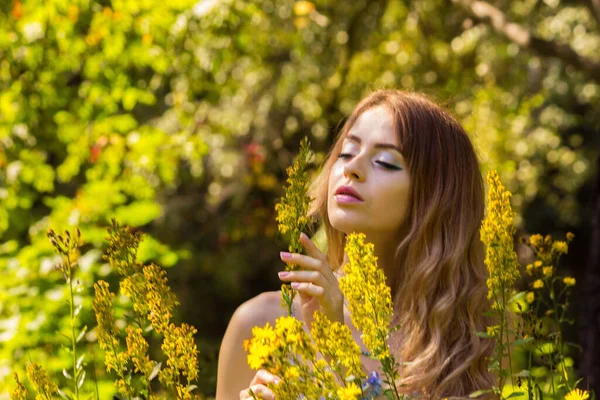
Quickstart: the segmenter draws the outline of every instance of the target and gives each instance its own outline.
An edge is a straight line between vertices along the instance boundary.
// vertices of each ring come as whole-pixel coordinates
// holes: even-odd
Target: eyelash
[[[376,162],[384,167],[384,168],[392,170],[401,170],[401,168],[391,164],[381,161],[376,161]],[[343,158],[343,159],[347,158],[352,157],[352,154],[348,153],[340,153],[338,156],[338,158]]]

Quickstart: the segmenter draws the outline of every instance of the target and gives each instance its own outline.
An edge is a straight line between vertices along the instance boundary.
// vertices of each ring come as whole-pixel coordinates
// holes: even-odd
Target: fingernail
[[[306,238],[309,237],[304,233],[303,232],[300,234],[300,238],[304,238],[302,237]]]
[[[273,381],[275,385],[277,385],[281,382],[280,381],[279,379],[274,379],[274,381]]]
[[[297,289],[300,285],[300,283],[298,282],[292,282],[291,284],[292,288]]]
[[[285,277],[289,275],[289,272],[285,271],[281,272],[278,272],[278,275],[280,278]]]
[[[292,254],[288,252],[280,252],[280,255],[282,259],[287,260],[291,260],[292,258]]]

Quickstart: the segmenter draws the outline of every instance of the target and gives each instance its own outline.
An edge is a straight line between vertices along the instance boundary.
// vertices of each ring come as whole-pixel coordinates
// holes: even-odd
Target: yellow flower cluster
[[[105,351],[105,365],[108,373],[112,370],[116,371],[119,377],[115,382],[118,392],[128,398],[132,397],[135,393],[130,380],[125,379],[125,375],[130,357],[128,352],[119,352],[119,346],[120,342],[119,337],[119,330],[116,325],[112,308],[114,298],[114,294],[109,289],[109,284],[101,280],[94,284],[95,294],[93,303],[93,307],[98,325],[97,330],[98,343],[101,349]]]
[[[534,281],[532,285],[534,289],[539,289],[544,287],[544,282],[542,280],[538,279],[535,281]]]
[[[48,229],[47,235],[51,243],[55,249],[62,257],[62,262],[58,263],[57,267],[62,272],[66,282],[70,282],[72,280],[74,269],[77,264],[76,262],[79,256],[79,248],[81,245],[81,234],[79,229],[76,230],[76,234],[72,236],[69,231],[65,231],[65,236],[57,234],[52,229]]]
[[[148,355],[148,348],[149,346],[143,335],[142,329],[138,327],[128,326],[126,329],[127,335],[126,339],[127,351],[135,368],[134,372],[141,372],[145,377],[149,377],[151,375],[154,365]]]
[[[362,393],[361,388],[358,386],[353,382],[348,385],[348,386],[342,388],[338,388],[337,395],[340,400],[354,400],[360,398],[360,397]]]
[[[10,395],[10,399],[13,400],[27,400],[28,395],[28,391],[27,390],[24,386],[19,380],[18,375],[16,372],[14,375],[16,383],[16,387],[11,391]]]
[[[302,253],[302,246],[300,242],[300,235],[306,228],[309,222],[308,211],[312,200],[308,194],[308,186],[309,178],[306,169],[311,156],[309,140],[305,136],[300,143],[300,148],[299,153],[294,162],[286,171],[288,176],[287,180],[288,186],[284,188],[285,195],[275,207],[277,215],[278,229],[283,235],[287,235],[289,239],[289,251],[293,253]],[[284,283],[281,287],[282,299],[281,306],[287,310],[288,315],[291,315],[292,305],[295,293],[289,284]],[[294,264],[286,264],[286,270],[292,271],[298,269]]]
[[[174,308],[179,304],[175,296],[171,291],[167,279],[165,270],[153,264],[143,267],[144,286],[138,289],[144,294],[145,302],[148,314],[147,316],[153,327],[157,332],[162,334],[164,330],[168,325]]]
[[[344,266],[345,277],[340,278],[340,288],[348,302],[348,308],[351,314],[352,322],[362,333],[363,342],[374,357],[382,361],[391,358],[387,340],[393,312],[390,287],[386,285],[386,278],[383,272],[377,265],[377,259],[374,255],[374,247],[372,243],[365,243],[365,235],[353,233],[348,236],[345,248],[349,261]]]
[[[108,261],[112,269],[116,270],[121,276],[130,276],[141,269],[141,264],[136,260],[137,250],[142,239],[142,234],[139,232],[134,232],[129,226],[122,226],[117,222],[115,218],[111,218],[111,226],[107,229],[108,235],[104,238],[110,243],[106,252],[103,258]]]
[[[191,393],[192,388],[189,384],[198,378],[198,352],[194,337],[197,332],[193,326],[186,324],[177,326],[170,321],[174,309],[179,303],[168,285],[166,271],[153,264],[145,266],[135,260],[141,235],[133,232],[130,228],[121,226],[113,219],[108,238],[110,244],[106,258],[115,269],[124,277],[120,284],[121,293],[131,299],[138,327],[128,326],[126,339],[127,351],[119,353],[119,331],[116,326],[112,312],[112,303],[114,296],[110,291],[106,282],[101,281],[94,285],[96,291],[94,307],[98,323],[98,339],[101,347],[105,352],[105,363],[108,370],[115,369],[121,378],[116,382],[117,390],[127,398],[134,396],[136,391],[130,378],[125,378],[129,362],[133,364],[132,372],[139,372],[143,374],[142,381],[147,386],[157,371],[160,382],[167,386],[178,399],[190,399],[199,397]],[[155,364],[148,356],[148,344],[143,336],[146,320],[156,333],[164,337],[161,348],[167,359],[162,369],[158,371]],[[184,387],[181,382],[181,376],[186,377],[188,385]]]
[[[585,400],[589,398],[589,394],[587,391],[579,389],[574,389],[565,395],[564,399],[567,400]]]
[[[164,334],[164,339],[161,348],[167,358],[166,365],[159,373],[159,380],[168,387],[173,386],[180,386],[179,381],[179,375],[184,375],[187,379],[188,383],[198,378],[198,370],[197,366],[198,360],[198,352],[194,337],[197,331],[193,326],[184,323],[180,326],[175,326],[172,322]]]
[[[36,396],[36,400],[50,400],[55,398],[54,395],[58,393],[58,388],[56,384],[52,381],[42,367],[35,363],[31,363],[27,365],[26,374],[29,380],[33,385],[37,393]]]
[[[576,282],[575,278],[569,277],[565,277],[564,279],[563,277],[563,282],[568,286],[573,286],[577,283]]]
[[[568,253],[568,243],[572,241],[574,237],[573,233],[569,232],[566,236],[566,241],[554,241],[551,235],[543,236],[539,234],[531,235],[526,242],[534,252],[536,259],[533,263],[526,265],[526,271],[531,276],[541,276],[542,279],[537,279],[532,283],[533,288],[538,289],[545,287],[544,281],[547,281],[548,286],[551,287],[553,282],[561,279],[554,277],[557,265],[561,256]],[[573,286],[575,282],[574,278],[567,277],[562,280],[566,286]]]
[[[94,284],[95,294],[93,306],[97,322],[97,335],[100,348],[105,351],[105,364],[108,372],[114,370],[119,374],[123,374],[126,370],[126,366],[128,362],[129,358],[127,353],[118,353],[119,343],[119,329],[117,328],[112,310],[114,295],[109,289],[109,284],[101,280]]]
[[[336,393],[339,387],[325,360],[321,359],[316,360],[317,351],[307,332],[304,330],[302,321],[290,316],[282,316],[276,320],[275,328],[268,323],[263,327],[253,327],[253,338],[244,342],[244,347],[248,354],[248,362],[252,369],[264,368],[275,375],[282,377],[282,381],[277,385],[269,385],[276,398],[289,399],[305,398],[316,399],[321,397],[330,398]],[[319,323],[323,323],[323,320],[313,323],[314,330]]]
[[[502,184],[496,171],[490,171],[487,176],[487,182],[489,186],[487,212],[481,228],[481,239],[486,247],[486,254],[485,263],[489,272],[489,277],[487,281],[488,289],[488,299],[501,296],[512,288],[515,282],[519,277],[519,266],[516,254],[513,247],[513,236],[516,230],[513,223],[514,215],[510,203],[511,194]],[[498,301],[496,299],[493,307],[499,307]]]
[[[346,368],[346,374],[345,378],[352,376],[363,379],[366,375],[362,369],[361,358],[360,360],[361,352],[360,347],[354,340],[351,332],[348,326],[339,322],[331,322],[322,312],[318,311],[314,315],[315,319],[311,330],[311,334],[314,339],[317,350],[322,354],[329,358],[332,367],[337,370],[342,366]]]
[[[526,295],[526,302],[529,304],[533,303],[534,299],[535,301],[535,296],[534,292],[529,291]]]
[[[300,252],[302,247],[299,241],[300,234],[305,228],[309,222],[307,214],[312,199],[308,196],[308,186],[309,178],[306,170],[310,155],[310,144],[306,137],[301,140],[299,153],[292,166],[288,167],[286,171],[288,176],[287,180],[288,185],[285,189],[285,195],[275,207],[277,214],[278,229],[283,234],[289,234],[290,242],[289,250],[292,252]]]

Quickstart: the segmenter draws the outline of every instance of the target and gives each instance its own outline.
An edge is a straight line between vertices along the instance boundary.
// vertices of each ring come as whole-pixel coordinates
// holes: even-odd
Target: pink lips
[[[336,190],[335,195],[336,201],[339,203],[346,204],[359,203],[363,202],[363,200],[356,190],[348,186],[341,186]]]

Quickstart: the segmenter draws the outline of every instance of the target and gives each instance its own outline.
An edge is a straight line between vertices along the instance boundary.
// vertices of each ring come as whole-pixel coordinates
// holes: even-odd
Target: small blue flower
[[[378,375],[377,371],[372,371],[369,375],[367,380],[362,386],[363,393],[365,394],[364,400],[370,400],[376,397],[381,394],[382,390],[381,386],[382,382]]]

